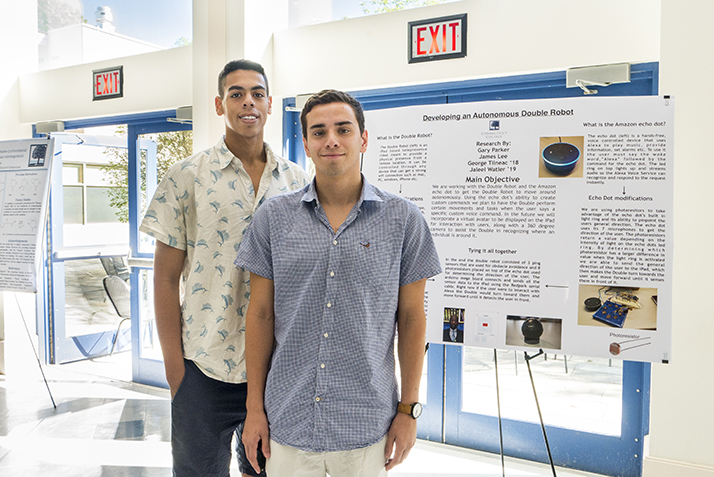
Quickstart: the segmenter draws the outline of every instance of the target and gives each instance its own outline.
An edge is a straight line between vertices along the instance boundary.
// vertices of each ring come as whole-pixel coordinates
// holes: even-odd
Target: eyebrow
[[[226,90],[228,91],[237,90],[244,91],[247,89],[243,87],[236,85],[232,85]],[[251,86],[251,91],[260,90],[266,91],[265,90],[267,89],[263,86],[261,85],[257,85],[252,87]]]
[[[341,121],[335,123],[335,127],[336,126],[353,125],[353,121]],[[321,123],[319,124],[315,124],[309,127],[309,129],[314,129],[323,128],[326,126],[325,125]]]

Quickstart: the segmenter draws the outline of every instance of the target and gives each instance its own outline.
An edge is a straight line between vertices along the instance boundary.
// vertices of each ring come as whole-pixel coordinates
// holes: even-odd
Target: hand
[[[408,455],[411,449],[416,444],[417,425],[416,420],[404,413],[397,413],[391,424],[387,437],[387,441],[385,451],[386,470],[388,471],[404,461]]]
[[[258,445],[261,445],[262,452],[266,458],[270,458],[269,431],[267,417],[264,412],[254,411],[248,411],[243,429],[242,440],[246,451],[246,455],[254,470],[259,474],[262,470],[258,462],[257,453]]]
[[[185,365],[182,358],[175,366],[169,366],[165,364],[165,368],[166,378],[169,385],[171,398],[172,400],[176,394],[183,380],[185,373]]]

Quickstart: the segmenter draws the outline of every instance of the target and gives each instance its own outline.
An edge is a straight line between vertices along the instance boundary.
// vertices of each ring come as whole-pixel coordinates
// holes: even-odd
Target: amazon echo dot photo
[[[560,142],[551,144],[544,149],[542,155],[546,168],[555,174],[562,176],[568,175],[572,172],[580,158],[580,150],[572,144],[563,142]]]
[[[583,177],[584,164],[583,166],[584,136],[574,136],[564,137],[557,136],[555,137],[540,137],[540,150],[539,177],[570,177],[574,178]]]

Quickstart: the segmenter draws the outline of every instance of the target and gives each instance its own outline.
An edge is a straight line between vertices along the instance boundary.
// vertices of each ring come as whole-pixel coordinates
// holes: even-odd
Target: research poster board
[[[363,159],[363,172],[370,183],[414,201],[423,212],[436,242],[444,272],[426,282],[427,336],[428,342],[517,350],[655,362],[668,362],[671,358],[671,322],[673,223],[673,98],[642,95],[638,97],[598,97],[463,103],[404,107],[366,112],[369,145]]]
[[[40,261],[41,245],[47,211],[51,166],[54,148],[54,140],[47,138],[37,139],[0,141],[0,291],[36,292]]]

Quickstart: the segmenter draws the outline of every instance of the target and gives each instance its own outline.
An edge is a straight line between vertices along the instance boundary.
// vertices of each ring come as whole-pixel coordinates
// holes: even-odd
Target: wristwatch
[[[422,411],[422,407],[421,403],[417,402],[412,404],[407,404],[400,402],[398,404],[398,412],[410,415],[413,419],[417,419],[421,415]]]

